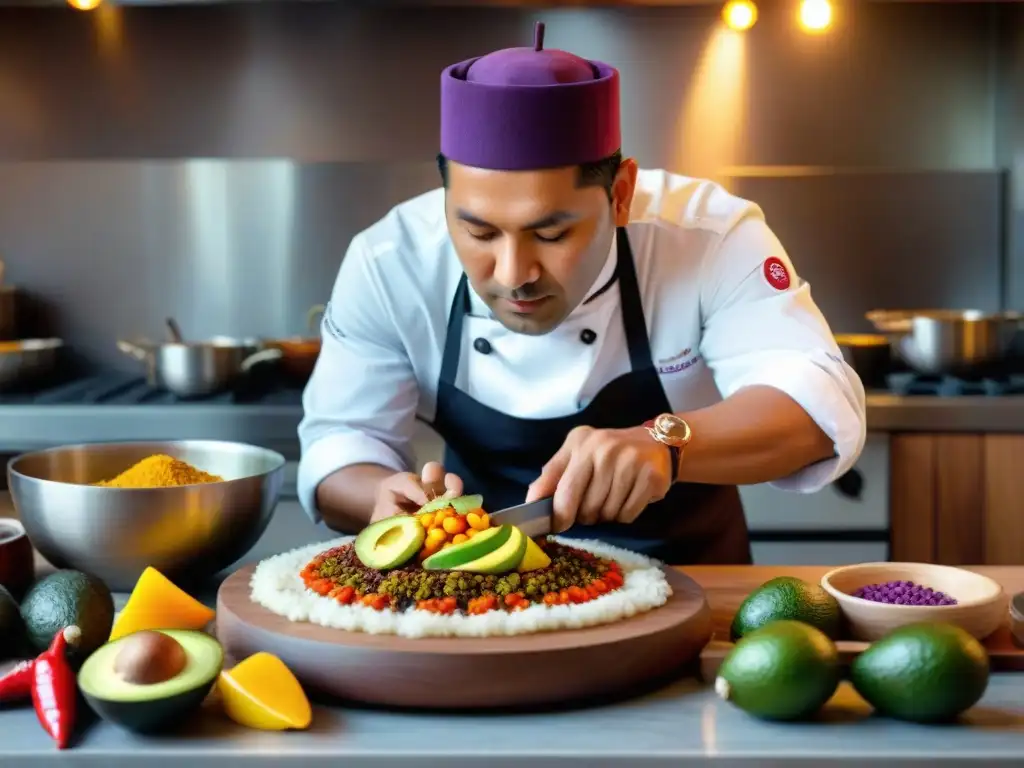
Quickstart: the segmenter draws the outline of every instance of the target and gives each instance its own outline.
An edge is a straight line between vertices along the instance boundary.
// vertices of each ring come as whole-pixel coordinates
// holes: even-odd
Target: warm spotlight
[[[749,0],[731,0],[725,6],[722,13],[723,19],[727,26],[732,29],[738,31],[744,31],[749,29],[757,22],[757,8],[755,4]]]
[[[827,30],[831,25],[833,17],[833,10],[829,0],[802,0],[799,13],[800,26],[807,32],[821,32]]]

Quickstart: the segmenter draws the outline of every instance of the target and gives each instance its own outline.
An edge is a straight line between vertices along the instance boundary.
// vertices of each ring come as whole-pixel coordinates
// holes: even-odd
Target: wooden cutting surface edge
[[[699,585],[683,573],[670,569],[665,574],[674,591],[665,606],[607,625],[506,637],[478,638],[415,638],[342,631],[307,622],[293,622],[251,601],[249,584],[254,565],[232,574],[218,590],[217,634],[229,655],[238,659],[262,650],[278,655],[307,687],[333,697],[381,705],[436,708],[509,707],[543,705],[607,695],[648,683],[696,660],[712,635],[711,612]]]

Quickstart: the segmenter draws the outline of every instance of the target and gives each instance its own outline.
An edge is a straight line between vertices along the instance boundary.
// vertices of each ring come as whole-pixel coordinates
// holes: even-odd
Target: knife
[[[536,501],[502,509],[490,514],[489,518],[493,527],[508,524],[518,527],[523,533],[532,538],[552,533],[553,497],[548,497]]]

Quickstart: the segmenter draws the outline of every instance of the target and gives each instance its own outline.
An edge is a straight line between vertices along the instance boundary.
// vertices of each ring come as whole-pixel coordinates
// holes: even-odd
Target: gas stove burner
[[[913,396],[917,395],[949,397],[966,396],[999,396],[1024,394],[1024,374],[1018,374],[970,379],[947,376],[934,376],[910,373],[898,373],[887,376],[887,385],[890,393],[902,396]]]

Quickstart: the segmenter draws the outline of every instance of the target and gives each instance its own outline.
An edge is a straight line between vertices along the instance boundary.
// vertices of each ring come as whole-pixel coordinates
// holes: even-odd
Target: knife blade
[[[548,497],[535,501],[499,510],[489,515],[492,526],[508,524],[516,526],[526,535],[532,537],[542,536],[552,533],[553,497]]]

